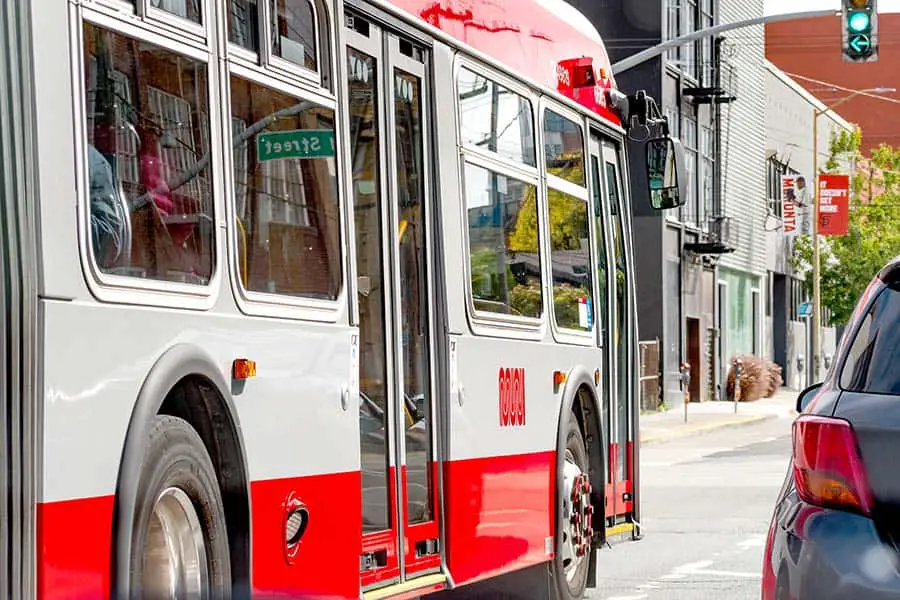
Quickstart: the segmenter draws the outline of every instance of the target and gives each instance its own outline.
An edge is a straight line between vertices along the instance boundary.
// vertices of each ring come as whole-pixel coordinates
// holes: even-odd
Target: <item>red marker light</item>
[[[559,387],[566,381],[567,377],[566,373],[559,371],[553,371],[553,382],[555,387]]]

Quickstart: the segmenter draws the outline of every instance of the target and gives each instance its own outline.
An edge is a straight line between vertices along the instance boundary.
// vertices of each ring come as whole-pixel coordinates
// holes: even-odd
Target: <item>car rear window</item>
[[[893,286],[886,288],[880,293],[862,318],[860,326],[851,345],[841,373],[841,387],[848,391],[881,394],[900,394],[900,288]]]

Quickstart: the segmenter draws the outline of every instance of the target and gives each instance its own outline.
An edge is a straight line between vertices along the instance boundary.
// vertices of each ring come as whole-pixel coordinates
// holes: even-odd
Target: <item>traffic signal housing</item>
[[[850,62],[874,62],[878,59],[877,46],[877,0],[842,0],[843,54],[844,60]]]

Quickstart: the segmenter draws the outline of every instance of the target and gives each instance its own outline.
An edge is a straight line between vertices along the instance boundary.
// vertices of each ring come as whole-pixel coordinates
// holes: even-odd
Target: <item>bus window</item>
[[[235,174],[235,204],[243,272],[241,276],[246,289],[256,292],[300,296],[329,300],[336,300],[341,285],[340,226],[335,155],[334,111],[310,101],[303,101],[232,75],[231,80],[232,125]]]
[[[551,110],[546,110],[544,116],[544,146],[546,161],[546,166],[548,173],[574,184],[581,186],[586,186],[586,182],[584,170],[584,140],[581,126]]]
[[[467,162],[465,169],[465,180],[471,284],[474,306],[477,311],[506,314],[539,319],[542,315],[541,270],[538,238],[538,217],[536,199],[536,186]]]
[[[84,33],[87,132],[92,258],[103,273],[149,279],[206,285],[214,272],[215,258],[213,200],[210,181],[208,130],[207,65],[175,53],[86,23]]]
[[[228,38],[230,42],[254,52],[259,51],[259,21],[257,0],[228,0]]]
[[[557,325],[562,328],[589,331],[593,328],[592,278],[589,239],[589,207],[586,201],[551,188],[548,192],[549,217],[554,310]]]
[[[315,10],[310,0],[271,0],[272,24],[272,50],[273,54],[298,65],[314,71],[318,70],[318,60]]]
[[[162,10],[187,20],[197,23],[202,23],[201,16],[200,0],[151,0],[151,6]]]
[[[586,186],[583,130],[577,123],[550,110],[544,112],[544,143],[546,162],[550,244],[551,252],[554,314],[557,326],[564,329],[592,331],[594,319],[590,243],[590,208]]]
[[[458,84],[461,140],[463,144],[496,153],[503,157],[532,167],[536,167],[535,142],[532,120],[532,106],[528,99],[488,79],[465,68],[460,68]]]

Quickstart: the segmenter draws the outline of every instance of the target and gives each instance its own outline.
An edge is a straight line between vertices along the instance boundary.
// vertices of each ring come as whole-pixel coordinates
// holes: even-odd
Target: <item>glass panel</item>
[[[259,20],[257,0],[229,0],[228,21],[228,34],[229,42],[236,44],[254,52],[259,51]]]
[[[403,405],[406,429],[405,433],[408,501],[408,523],[430,521],[433,515],[431,497],[432,472],[428,316],[428,301],[426,281],[425,210],[425,185],[423,169],[422,110],[421,84],[418,78],[396,69],[394,76],[394,112],[399,253],[397,260],[399,267],[399,297],[402,343]]]
[[[606,174],[610,203],[613,208],[613,224],[616,273],[616,289],[615,340],[618,371],[616,396],[618,425],[617,434],[620,449],[617,469],[620,480],[626,478],[625,449],[629,434],[629,400],[631,396],[629,386],[629,355],[630,337],[627,327],[626,309],[627,295],[627,268],[624,239],[623,204],[617,167],[615,163],[606,161]]]
[[[841,386],[850,391],[877,394],[900,394],[900,370],[896,369],[900,361],[900,291],[892,286],[883,290],[864,316],[848,353],[841,375]]]
[[[232,120],[234,124],[235,180],[238,191],[245,190],[236,201],[243,283],[246,289],[258,292],[335,300],[341,285],[340,224],[335,157],[334,111],[309,101],[303,101],[237,77],[231,76]]]
[[[531,102],[524,97],[482,76],[462,67],[459,78],[460,131],[462,143],[472,145],[495,152],[504,157],[531,166],[536,166],[535,145]]]
[[[548,194],[551,249],[550,257],[552,266],[554,311],[556,323],[561,328],[590,331],[593,327],[592,277],[590,259],[589,232],[589,209],[586,201],[550,188]]]
[[[595,225],[595,237],[598,249],[597,278],[599,290],[599,297],[596,303],[596,315],[598,315],[602,336],[601,338],[603,345],[608,348],[612,346],[606,338],[608,330],[608,297],[608,269],[609,259],[607,255],[607,248],[605,243],[606,235],[606,219],[602,202],[602,188],[600,164],[598,156],[591,155],[591,175],[592,179]],[[604,377],[604,383],[608,386],[608,378]]]
[[[308,0],[272,0],[273,31],[272,35],[273,51],[275,55],[311,70],[317,70],[317,48],[315,14],[312,3]]]
[[[201,23],[201,15],[200,0],[150,0],[151,6],[173,14],[180,17],[197,23]]]
[[[475,310],[535,318],[542,315],[541,273],[536,198],[536,186],[466,163],[465,176],[470,268],[473,298]]]
[[[547,172],[551,174],[581,186],[585,186],[583,135],[581,127],[574,122],[548,109],[544,116],[544,144]]]
[[[360,348],[360,424],[363,491],[363,532],[369,532],[389,529],[392,521],[389,508],[387,421],[389,394],[388,390],[385,303],[386,288],[383,255],[383,225],[382,220],[383,200],[381,195],[379,141],[381,133],[376,118],[378,105],[376,59],[349,48],[348,55],[350,102],[350,124],[356,235],[356,252],[359,288]]]
[[[215,223],[209,165],[207,77],[206,65],[144,42],[140,42],[86,23],[84,37],[88,155],[91,236],[94,259],[102,272],[116,275],[205,285],[213,273],[215,261]]]

